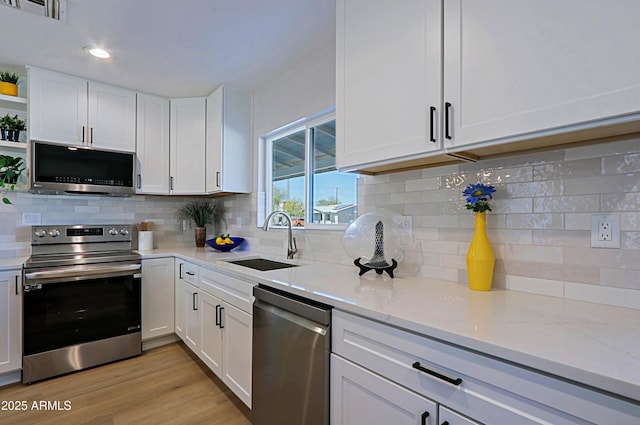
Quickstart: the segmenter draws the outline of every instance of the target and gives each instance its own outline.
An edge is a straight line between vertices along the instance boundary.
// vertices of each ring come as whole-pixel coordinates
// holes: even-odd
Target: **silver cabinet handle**
[[[18,295],[19,295],[19,287],[18,280],[19,278],[17,274],[15,277],[15,294]]]

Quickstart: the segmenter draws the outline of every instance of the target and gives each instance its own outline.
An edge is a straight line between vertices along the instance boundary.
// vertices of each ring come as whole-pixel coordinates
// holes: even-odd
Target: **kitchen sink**
[[[280,269],[284,268],[297,267],[296,264],[285,263],[277,261],[267,259],[263,258],[248,258],[250,259],[230,260],[226,262],[230,263],[260,271],[267,271]]]

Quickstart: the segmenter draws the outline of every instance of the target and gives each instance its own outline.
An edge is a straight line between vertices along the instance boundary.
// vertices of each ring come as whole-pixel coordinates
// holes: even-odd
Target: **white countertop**
[[[357,314],[453,344],[640,401],[640,310],[630,309],[505,290],[482,292],[472,291],[465,285],[428,278],[392,278],[370,271],[360,278],[357,267],[305,260],[287,260],[283,257],[269,257],[275,260],[296,263],[303,266],[263,272],[228,263],[224,260],[261,256],[248,251],[221,253],[207,247],[166,249],[140,252],[143,258],[174,256],[255,282],[278,288],[331,305],[338,309]],[[26,258],[0,259],[0,270],[19,270]]]
[[[305,266],[262,272],[227,263],[223,260],[260,256],[247,251],[220,253],[209,248],[142,251],[143,258],[169,256],[175,256],[256,282],[275,287],[331,305],[338,309],[357,314],[453,344],[640,401],[640,310],[630,309],[505,290],[485,292],[470,291],[466,285],[426,278],[392,278],[370,271],[360,278],[356,267],[305,260],[287,260],[282,257],[270,257],[274,260],[297,263]]]

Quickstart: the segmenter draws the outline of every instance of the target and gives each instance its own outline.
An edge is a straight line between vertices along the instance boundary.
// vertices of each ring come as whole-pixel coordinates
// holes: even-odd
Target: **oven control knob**
[[[49,236],[54,238],[60,236],[60,231],[56,229],[51,229],[48,233]]]
[[[119,232],[122,235],[127,235],[129,234],[129,230],[125,228],[121,228]]]
[[[41,238],[46,236],[47,235],[47,231],[43,229],[39,229],[41,230],[37,230],[34,232],[36,237],[37,237]]]
[[[111,228],[108,232],[110,235],[114,236],[118,234],[118,232],[115,228]]]

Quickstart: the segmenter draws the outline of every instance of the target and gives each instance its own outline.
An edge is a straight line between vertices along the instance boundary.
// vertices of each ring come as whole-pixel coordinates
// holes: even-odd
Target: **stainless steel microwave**
[[[135,193],[134,185],[135,153],[98,149],[84,146],[66,145],[37,141],[31,141],[31,178],[30,191],[34,193],[53,194],[88,194],[118,196],[128,196]]]

